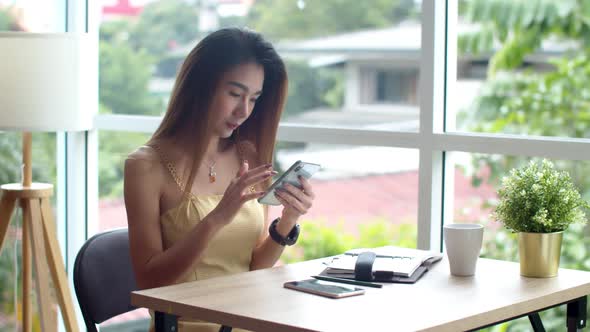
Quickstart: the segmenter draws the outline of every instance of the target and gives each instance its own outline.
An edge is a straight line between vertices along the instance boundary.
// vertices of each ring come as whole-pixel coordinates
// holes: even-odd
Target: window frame
[[[277,139],[281,141],[342,144],[362,146],[374,146],[419,149],[418,240],[418,248],[423,249],[442,250],[442,228],[444,221],[453,220],[453,185],[454,181],[452,151],[536,157],[570,160],[590,160],[590,155],[586,156],[580,153],[585,148],[590,148],[590,139],[524,136],[517,135],[455,132],[455,120],[453,111],[456,74],[457,44],[457,26],[458,6],[456,0],[439,1],[433,0],[424,0],[422,4],[422,40],[419,89],[420,93],[420,132],[397,132],[361,129],[321,127],[290,124],[280,124]],[[150,133],[156,129],[162,117],[153,116],[105,115],[96,115],[95,130],[109,130]],[[88,165],[95,169],[97,165]]]
[[[585,149],[590,150],[590,139],[509,135],[505,134],[463,133],[455,132],[453,105],[455,89],[457,49],[456,45],[458,5],[456,0],[423,0],[422,5],[422,40],[419,89],[420,111],[420,128],[418,132],[395,132],[359,129],[316,127],[288,124],[280,124],[277,140],[284,141],[406,148],[419,150],[418,234],[417,245],[420,249],[442,250],[442,228],[445,221],[453,220],[454,165],[451,151],[496,154],[570,160],[590,160],[590,154],[579,153]],[[150,116],[112,115],[98,114],[98,97],[95,102],[89,101],[89,110],[95,114],[94,128],[88,132],[68,133],[59,133],[57,141],[57,168],[59,189],[57,198],[59,238],[71,286],[73,263],[78,250],[86,240],[98,231],[98,130],[107,130],[152,133],[157,127],[162,117]],[[100,8],[98,2],[65,0],[65,32],[87,32],[93,36],[97,55]],[[78,314],[79,323],[83,325],[83,321]]]

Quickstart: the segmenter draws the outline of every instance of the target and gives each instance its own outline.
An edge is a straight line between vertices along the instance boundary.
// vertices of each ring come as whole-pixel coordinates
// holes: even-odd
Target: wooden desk
[[[586,314],[586,295],[590,294],[590,272],[560,269],[558,277],[542,279],[520,277],[519,264],[515,263],[479,258],[475,277],[452,277],[446,259],[434,265],[428,273],[415,284],[386,284],[382,289],[366,288],[366,295],[340,299],[331,299],[283,288],[283,282],[307,278],[323,270],[322,259],[212,279],[147,290],[133,292],[131,297],[132,305],[153,309],[158,312],[157,323],[177,323],[173,315],[191,317],[230,326],[256,331],[360,331],[381,330],[404,331],[462,331],[474,329],[536,312],[546,308],[569,302],[568,306],[570,331],[585,326]]]

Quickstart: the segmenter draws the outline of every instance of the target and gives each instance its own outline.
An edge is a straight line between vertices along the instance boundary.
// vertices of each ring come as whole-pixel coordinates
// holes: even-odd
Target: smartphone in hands
[[[275,196],[275,190],[280,187],[285,183],[288,183],[296,187],[301,188],[301,184],[298,178],[300,176],[306,179],[310,179],[321,167],[320,165],[301,161],[300,160],[296,162],[272,184],[263,196],[258,199],[258,203],[269,205],[282,205]]]

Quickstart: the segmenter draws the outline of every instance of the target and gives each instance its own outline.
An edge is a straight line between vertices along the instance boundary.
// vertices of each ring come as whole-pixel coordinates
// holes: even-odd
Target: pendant
[[[216,180],[216,173],[213,168],[213,166],[212,166],[210,167],[209,168],[209,181],[210,183],[214,183]]]

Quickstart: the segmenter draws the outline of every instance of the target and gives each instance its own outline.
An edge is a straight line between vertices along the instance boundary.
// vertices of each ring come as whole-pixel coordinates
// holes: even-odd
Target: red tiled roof
[[[112,6],[103,6],[102,11],[103,15],[109,15],[130,16],[136,16],[140,14],[143,8],[142,6],[131,6],[128,0],[118,0],[116,4]]]
[[[316,180],[312,182],[316,197],[313,207],[305,216],[305,220],[321,221],[329,225],[342,224],[346,231],[357,232],[357,223],[366,222],[380,217],[395,223],[416,223],[417,217],[418,193],[418,171],[410,171],[401,173],[334,180]],[[455,221],[477,221],[482,218],[486,218],[490,211],[481,208],[482,201],[496,197],[494,188],[485,182],[475,189],[471,184],[471,180],[460,172],[456,170],[455,177]],[[126,226],[126,216],[123,199],[101,200],[99,204],[99,231]],[[272,219],[280,214],[280,208],[272,207],[269,212]]]

